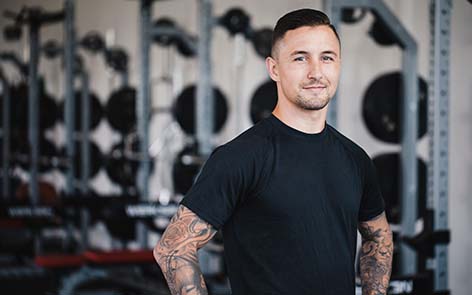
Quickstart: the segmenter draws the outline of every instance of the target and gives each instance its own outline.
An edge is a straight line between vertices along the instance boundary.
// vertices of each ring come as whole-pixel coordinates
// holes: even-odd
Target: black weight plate
[[[123,142],[114,145],[111,150],[109,158],[107,160],[106,171],[111,180],[116,183],[125,188],[136,187],[136,178],[139,166],[138,149],[139,149],[137,141],[134,141],[131,146],[131,150],[125,150],[125,146]],[[154,164],[151,160],[151,165],[150,170],[152,171],[154,168]],[[128,155],[131,151],[132,155]]]
[[[256,90],[251,99],[250,108],[250,115],[251,119],[254,124],[265,118],[269,117],[274,109],[277,103],[278,98],[276,81],[268,80],[259,86]]]
[[[90,113],[90,130],[96,128],[104,115],[104,108],[96,94],[90,91],[90,108],[91,106]],[[74,113],[75,119],[75,124],[74,128],[77,132],[81,130],[81,92],[76,90],[74,94],[75,96],[75,109],[74,107],[75,115]],[[60,120],[64,123],[64,100],[59,105],[59,110],[61,111]]]
[[[104,108],[101,103],[100,100],[96,94],[92,92],[89,93],[90,103],[90,109],[89,113],[90,119],[90,131],[96,128],[104,116]],[[82,129],[81,125],[82,95],[80,91],[75,91],[74,95],[75,97],[75,106],[74,110],[75,122],[74,130],[79,131]],[[65,122],[64,121],[64,100],[59,104],[59,108],[61,111],[61,121]]]
[[[194,57],[197,53],[197,40],[196,38],[192,36],[188,36],[188,40],[189,39],[191,43],[185,42],[183,41],[183,37],[178,38],[177,37],[175,41],[176,47],[179,53],[185,57],[189,58],[190,57]],[[193,44],[194,46],[191,45]]]
[[[26,148],[22,146],[28,145],[27,130],[13,129],[11,130],[10,131],[10,145],[9,149],[10,153],[10,167],[19,165],[19,163],[16,154],[20,151],[20,147]],[[3,142],[1,139],[0,142],[2,146],[0,149],[3,150]]]
[[[400,188],[399,186],[401,182],[400,175],[400,155],[397,153],[390,153],[379,155],[373,158],[373,162],[376,169],[380,188],[385,202],[387,219],[390,223],[397,224],[401,223],[401,201]],[[427,168],[425,162],[417,157],[418,173],[417,175],[418,179],[417,187],[418,191],[417,214],[418,219],[424,217],[426,210],[426,184]]]
[[[103,38],[99,32],[94,31],[90,31],[81,39],[80,43],[82,47],[88,50],[93,53],[96,53],[101,51],[105,49],[105,42]]]
[[[13,25],[9,25],[4,27],[3,34],[4,39],[7,41],[19,41],[22,35],[22,30],[21,26],[15,24]]]
[[[195,146],[187,146],[179,153],[174,161],[172,171],[174,191],[180,194],[185,195],[193,184],[202,166],[202,162],[199,157]]]
[[[10,101],[13,111],[10,115],[13,123],[10,128],[20,130],[24,132],[27,130],[28,124],[28,85],[25,83],[21,83],[10,88],[11,101]]]
[[[257,54],[261,57],[265,59],[267,57],[271,55],[273,30],[270,28],[263,28],[256,31],[252,34],[251,39],[253,46]]]
[[[94,142],[90,142],[90,178],[94,177],[99,171],[101,167],[104,163],[104,157],[101,152],[98,146]],[[75,177],[80,180],[81,170],[81,165],[82,161],[81,156],[82,155],[81,148],[81,143],[77,142],[75,148],[76,150],[74,166],[75,172]]]
[[[101,216],[108,230],[113,237],[122,241],[129,241],[135,239],[135,222],[127,217],[125,210],[126,204],[131,204],[135,202],[137,198],[127,197],[118,197],[113,199],[113,202],[107,202],[109,203],[101,208]]]
[[[14,128],[14,127],[16,123],[16,116],[15,114],[16,110],[16,106],[14,102],[13,100],[12,102],[12,98],[10,95],[10,106],[9,110],[10,120],[10,128]],[[3,106],[4,94],[3,94],[1,95],[0,96],[0,123],[3,129]]]
[[[39,155],[38,166],[39,172],[43,173],[49,171],[54,168],[52,165],[51,158],[59,156],[59,152],[55,145],[50,141],[43,137],[38,138],[39,144]],[[18,148],[17,153],[15,157],[20,167],[24,170],[29,171],[30,167],[30,155],[29,142],[25,133],[20,135],[21,141],[25,144],[18,144]]]
[[[175,36],[170,35],[166,34],[158,34],[160,35],[155,35],[153,38],[154,41],[162,46],[168,46],[174,43],[175,43],[176,39]],[[154,28],[162,28],[166,29],[167,28],[171,29],[176,27],[175,22],[171,19],[167,18],[163,18],[157,19],[154,23]]]
[[[58,41],[54,40],[48,40],[42,45],[42,49],[41,47],[43,53],[46,58],[51,59],[58,57],[59,55],[63,53],[63,50],[62,45],[59,44]]]
[[[365,17],[367,10],[362,8],[343,8],[341,11],[341,20],[345,23],[349,24],[353,24],[358,22],[362,20]]]
[[[14,121],[13,122],[12,128],[16,127],[20,129],[26,130],[28,127],[28,84],[21,84],[11,88],[11,98],[14,105],[15,112],[12,115]],[[44,87],[42,87],[40,82],[39,93],[39,129],[44,130],[53,126],[60,117],[58,107],[54,99],[43,91]]]
[[[174,103],[173,112],[174,117],[186,134],[194,135],[195,131],[196,103],[196,85],[192,85],[185,88],[180,94]],[[222,92],[217,87],[213,87],[214,103],[215,106],[214,111],[214,122],[213,120],[214,127],[213,132],[216,133],[220,131],[227,119],[228,107],[226,98]]]
[[[136,89],[129,87],[122,87],[112,93],[110,97],[106,106],[106,113],[107,119],[111,126],[122,134],[126,134],[130,132],[135,128],[136,124]]]
[[[105,49],[105,56],[106,64],[111,68],[118,72],[126,72],[128,69],[128,55],[125,50],[125,49],[118,47],[113,47],[115,48],[111,48]]]
[[[403,81],[401,73],[397,72],[393,72],[382,75],[374,80],[369,86],[363,98],[362,111],[363,118],[367,128],[373,135],[380,140],[390,143],[399,143],[401,136],[400,110],[402,109],[403,100]],[[427,103],[428,87],[426,82],[420,77],[418,83],[419,90],[418,113],[418,138],[422,137],[427,132]]]
[[[90,151],[89,178],[93,178],[99,171],[104,162],[104,157],[98,146],[94,142],[90,142]],[[81,154],[82,156],[81,147],[81,143],[76,141],[75,146],[74,169],[74,175],[77,180],[81,180],[81,173],[82,169],[81,167],[82,163]],[[61,156],[65,158],[66,152],[65,148],[61,150]],[[59,167],[65,171],[68,167]]]
[[[380,18],[376,18],[376,19],[373,23],[368,33],[373,39],[376,43],[382,46],[390,46],[396,44],[400,44],[399,40],[397,39],[395,34],[393,34],[389,28]]]
[[[225,13],[219,20],[219,24],[228,30],[229,33],[234,36],[239,33],[247,34],[250,26],[250,19],[247,13],[243,9],[239,8],[232,8]]]

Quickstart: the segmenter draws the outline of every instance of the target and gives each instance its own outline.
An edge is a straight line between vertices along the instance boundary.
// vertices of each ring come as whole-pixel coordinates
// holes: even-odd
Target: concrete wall
[[[468,234],[472,219],[468,211],[472,209],[471,189],[472,161],[470,150],[472,146],[472,135],[470,129],[472,118],[472,93],[471,68],[472,36],[469,31],[472,26],[472,5],[464,0],[453,1],[450,75],[450,180],[449,184],[450,206],[450,226],[452,230],[452,241],[450,247],[450,284],[453,294],[468,294],[472,287],[472,259],[470,255],[472,248],[472,240]],[[343,62],[342,79],[339,89],[339,129],[364,147],[371,155],[398,150],[398,146],[382,143],[369,135],[361,116],[361,103],[363,94],[369,83],[380,74],[400,69],[401,54],[398,48],[380,47],[366,36],[373,18],[369,15],[360,22],[351,26],[343,25],[341,29],[343,48]],[[240,76],[233,69],[235,45],[231,38],[220,27],[214,30],[212,54],[214,81],[229,98],[230,114],[225,128],[217,137],[217,142],[224,142],[251,125],[249,118],[249,103],[253,92],[268,76],[265,71],[263,60],[257,57],[251,44],[243,45],[244,61]],[[108,44],[124,46],[130,54],[130,84],[138,85],[140,66],[138,62],[138,1],[112,0],[79,0],[76,5],[77,35],[81,36],[92,29],[107,35]],[[428,79],[429,53],[429,38],[428,1],[387,0],[387,4],[418,42],[419,56],[418,71],[423,78]],[[214,1],[214,11],[218,16],[231,7],[240,6],[250,14],[253,28],[272,27],[277,18],[290,10],[303,7],[322,8],[321,1],[268,1],[242,1]],[[167,72],[166,50],[153,47],[152,52],[153,106],[169,106],[173,99],[172,92],[177,93],[183,86],[196,82],[196,61],[177,57],[171,61],[183,73],[174,90],[156,81]],[[153,8],[153,17],[169,16],[188,31],[195,34],[197,21],[196,0],[157,1]],[[110,92],[118,86],[118,79],[108,72],[100,58],[86,58],[86,65],[91,71],[92,88],[105,103]],[[49,91],[58,97],[62,96],[63,84],[59,61],[43,61],[40,68],[48,80],[47,85]],[[113,143],[119,141],[120,136],[111,130],[105,119],[93,135],[104,153],[108,153]],[[171,162],[170,158],[161,160],[160,168],[152,177],[152,193],[158,195],[161,189],[169,187],[169,179],[166,172]],[[165,129],[172,125],[170,116],[165,114],[152,118],[150,140],[159,139]],[[100,192],[114,192],[118,191],[103,172],[92,181]],[[9,9],[17,11],[23,5],[39,5],[37,0],[1,1],[0,10]],[[57,25],[42,29],[43,41],[51,38],[62,39],[62,27]],[[428,139],[424,137],[418,142],[418,155],[427,160]],[[62,0],[43,0],[40,4],[49,10],[58,9],[62,6]],[[5,43],[0,36],[0,50],[21,50],[22,46]],[[183,134],[176,134],[176,144],[170,149],[169,158],[185,140]],[[57,127],[51,134],[61,145],[61,128]],[[10,66],[4,66],[11,79],[16,76]],[[0,18],[0,29],[4,27],[6,22],[4,18]],[[241,113],[236,113],[237,103],[241,108]],[[59,178],[57,173],[48,177]]]

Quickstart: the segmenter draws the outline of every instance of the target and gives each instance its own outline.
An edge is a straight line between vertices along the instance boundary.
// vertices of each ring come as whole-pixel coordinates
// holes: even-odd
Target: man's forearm
[[[216,231],[211,225],[202,220],[191,211],[185,207],[181,205],[177,211],[163,235],[154,249],[154,256],[156,261],[159,265],[167,281],[170,290],[173,295],[203,295],[208,293],[198,262],[197,251],[213,237]]]
[[[393,244],[391,231],[388,229],[379,229],[375,230],[369,226],[364,226],[362,229],[364,236],[370,236],[371,238],[367,239],[363,239],[360,255],[360,273],[362,285],[362,295],[383,295],[387,294],[391,271],[393,248]]]
[[[172,295],[206,295],[208,292],[201,271],[199,267],[196,253],[178,253],[178,251],[174,251],[169,253],[155,253],[159,265],[165,277]]]

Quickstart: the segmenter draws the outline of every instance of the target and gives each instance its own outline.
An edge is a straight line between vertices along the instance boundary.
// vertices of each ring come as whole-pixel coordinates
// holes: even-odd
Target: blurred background
[[[306,7],[325,10],[336,24],[342,43],[342,67],[341,80],[328,122],[365,149],[374,160],[387,206],[387,214],[397,241],[390,294],[433,294],[434,290],[466,295],[472,288],[472,239],[469,235],[471,219],[472,134],[469,127],[472,122],[472,34],[472,5],[470,1],[385,0],[381,1],[275,1],[169,0],[165,1],[125,0],[15,0],[2,0],[0,6],[1,148],[2,152],[0,234],[0,288],[20,293],[55,294],[167,294],[164,280],[150,253],[212,148],[228,141],[269,114],[276,103],[276,90],[265,69],[264,58],[269,54],[272,30],[278,18],[291,10]],[[222,239],[218,236],[201,253],[200,260],[212,294],[230,294],[224,266]],[[405,67],[417,85],[417,125],[406,123],[408,116],[403,110]],[[402,41],[406,35],[416,46],[417,64],[402,65],[408,47]],[[401,126],[417,126],[410,142],[403,140]],[[405,189],[407,165],[418,172],[408,177],[414,181],[414,191]],[[406,149],[417,158],[404,163]],[[366,7],[369,2],[380,10]]]

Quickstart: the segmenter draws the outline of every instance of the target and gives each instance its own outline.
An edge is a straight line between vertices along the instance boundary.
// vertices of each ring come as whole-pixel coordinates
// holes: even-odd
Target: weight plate
[[[131,132],[135,128],[136,124],[136,89],[127,86],[119,89],[113,92],[110,97],[106,106],[106,114],[108,121],[113,128],[122,134],[126,134]]]
[[[174,117],[185,133],[191,135],[195,134],[196,100],[196,85],[192,85],[185,88],[178,97],[174,103],[173,112]],[[214,109],[214,125],[213,132],[216,133],[220,131],[227,119],[228,107],[226,98],[222,92],[217,87],[213,87],[214,101],[215,108]]]
[[[127,146],[122,142],[114,145],[111,150],[109,158],[107,159],[106,170],[108,175],[112,181],[118,184],[123,188],[127,190],[130,188],[136,188],[136,179],[139,166],[139,155],[138,151],[139,147],[137,141],[133,141],[131,145]],[[151,165],[150,170],[152,171],[154,168],[154,162],[151,161]]]
[[[373,135],[380,140],[390,143],[400,143],[401,133],[401,117],[400,110],[402,110],[403,98],[403,81],[401,73],[397,72],[392,72],[377,77],[369,86],[364,96],[362,106],[362,115],[367,128]],[[418,82],[419,91],[418,112],[418,138],[422,137],[427,132],[427,103],[428,87],[426,81],[419,77]]]
[[[401,210],[401,204],[400,185],[401,181],[400,168],[400,155],[397,153],[380,154],[372,159],[376,169],[380,188],[385,202],[387,219],[391,223],[396,224],[400,224],[402,215]],[[418,188],[417,215],[418,219],[424,217],[426,210],[426,184],[427,168],[425,162],[419,158],[417,158],[418,171],[417,178],[418,176],[417,190]]]
[[[254,48],[257,54],[261,57],[265,59],[267,57],[271,55],[273,30],[270,28],[262,28],[252,33],[251,40]]]
[[[90,103],[90,109],[89,113],[90,119],[90,131],[96,128],[104,116],[104,108],[101,103],[100,100],[96,94],[92,92],[89,93]],[[75,109],[74,107],[75,115],[75,123],[74,130],[78,131],[82,129],[81,125],[82,95],[80,90],[76,90],[74,94],[75,98]],[[64,100],[59,105],[59,109],[62,110],[61,115],[61,121],[64,122]]]
[[[195,179],[201,168],[203,162],[201,158],[197,152],[196,146],[187,146],[178,154],[174,161],[172,171],[174,191],[180,194],[185,195],[193,184]]]
[[[11,99],[13,107],[15,111],[12,115],[13,123],[12,128],[18,128],[24,130],[28,129],[28,84],[23,83],[11,88]],[[39,130],[44,130],[53,126],[60,117],[58,107],[54,99],[46,93],[44,91],[43,82],[40,81],[39,88],[39,125]]]
[[[228,30],[229,33],[233,36],[239,33],[247,34],[250,27],[250,19],[247,13],[243,9],[239,8],[232,8],[225,13],[219,20],[219,24]]]
[[[277,103],[278,98],[277,91],[277,87],[276,82],[271,80],[267,80],[257,88],[251,99],[250,108],[250,115],[251,119],[254,124],[265,118],[269,117],[274,109]]]

